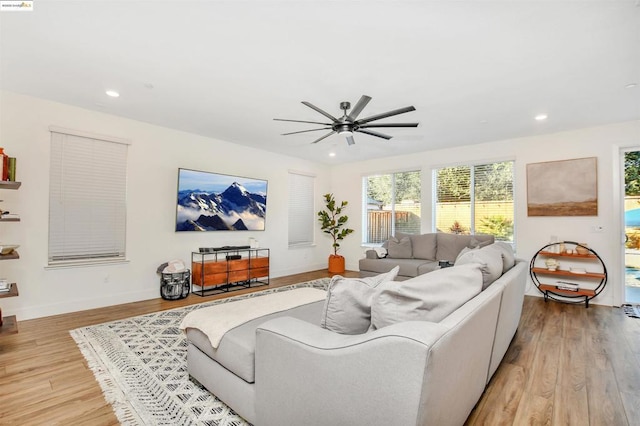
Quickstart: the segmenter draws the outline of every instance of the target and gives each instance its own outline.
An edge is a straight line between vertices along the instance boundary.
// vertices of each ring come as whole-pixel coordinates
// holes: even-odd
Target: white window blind
[[[314,202],[314,183],[315,179],[313,176],[289,172],[289,206],[288,237],[288,243],[290,247],[312,245],[314,241],[314,225],[315,221]]]
[[[470,234],[481,233],[494,235],[497,240],[510,242],[514,242],[513,161],[503,161],[494,163],[448,167],[434,170],[434,214],[436,229],[441,232]]]
[[[62,133],[52,130],[51,137],[50,198],[49,207],[49,264],[125,259],[126,224],[126,166],[128,145],[124,143],[98,139],[79,135]]]

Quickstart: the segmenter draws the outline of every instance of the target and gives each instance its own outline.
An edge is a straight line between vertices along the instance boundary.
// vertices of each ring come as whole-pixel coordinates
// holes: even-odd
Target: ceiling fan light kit
[[[413,111],[415,111],[415,107],[411,106],[402,108],[371,116],[359,120],[357,119],[362,111],[371,100],[371,97],[363,95],[356,104],[349,114],[348,112],[351,108],[351,103],[345,101],[340,103],[340,107],[343,111],[342,118],[337,118],[325,111],[306,101],[301,101],[304,105],[314,110],[329,119],[331,123],[284,119],[275,119],[273,120],[322,125],[326,127],[286,133],[282,135],[289,135],[324,130],[330,130],[330,132],[312,142],[313,145],[335,134],[345,136],[348,145],[352,145],[356,143],[352,135],[356,132],[362,133],[388,140],[393,137],[376,131],[366,130],[369,128],[396,128],[417,127],[420,123],[383,123],[371,124],[372,121],[378,120]]]

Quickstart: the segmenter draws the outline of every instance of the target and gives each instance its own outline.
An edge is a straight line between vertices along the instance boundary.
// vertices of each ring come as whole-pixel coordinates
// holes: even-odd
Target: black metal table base
[[[218,285],[208,288],[203,287],[198,290],[192,289],[192,293],[202,297],[237,291],[242,289],[256,287],[265,286],[270,285],[268,281],[257,280],[255,279],[253,280],[242,281],[226,284]]]

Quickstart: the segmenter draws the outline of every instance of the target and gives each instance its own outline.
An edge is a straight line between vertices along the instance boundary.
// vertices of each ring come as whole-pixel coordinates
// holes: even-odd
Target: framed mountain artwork
[[[178,173],[178,183],[176,217],[176,232],[189,231],[263,231],[265,226],[267,199],[267,180],[257,179],[179,168]]]
[[[597,157],[585,158],[527,164],[527,200],[528,216],[598,216],[597,177]]]

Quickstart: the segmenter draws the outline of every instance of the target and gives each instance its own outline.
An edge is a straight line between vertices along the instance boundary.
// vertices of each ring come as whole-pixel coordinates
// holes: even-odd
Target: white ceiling
[[[573,1],[219,1],[34,1],[34,12],[0,12],[0,88],[302,158],[334,164],[640,119],[640,86],[626,88],[633,83],[640,84],[640,8],[637,0]],[[340,115],[339,102],[348,100],[354,105],[363,93],[373,98],[360,118],[413,104],[418,110],[384,120],[390,122],[421,122],[415,129],[378,129],[395,137],[389,141],[356,133],[356,145],[349,147],[338,134],[313,145],[309,143],[327,131],[285,136],[281,133],[318,127],[313,125],[272,121],[274,117],[325,122],[321,115],[300,103],[306,100],[334,115]],[[116,99],[105,96],[105,89],[115,89],[122,95]],[[548,113],[547,121],[535,122],[534,115]],[[332,159],[327,155],[332,149],[339,154]]]

